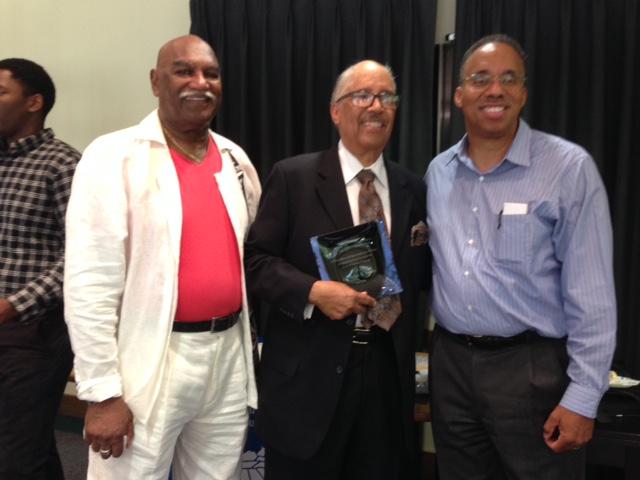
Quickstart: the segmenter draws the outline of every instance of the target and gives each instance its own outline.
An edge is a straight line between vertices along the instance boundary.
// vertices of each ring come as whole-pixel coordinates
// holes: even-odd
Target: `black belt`
[[[454,340],[459,343],[472,347],[487,349],[495,349],[528,343],[532,341],[546,339],[534,331],[528,330],[514,336],[507,337],[497,336],[478,336],[462,334],[458,334],[451,332],[436,324],[435,329],[440,333]]]
[[[172,329],[175,332],[184,332],[189,333],[210,331],[211,332],[219,332],[224,331],[234,326],[237,322],[240,316],[240,312],[236,312],[224,317],[213,318],[208,320],[196,322],[176,322],[174,321]]]

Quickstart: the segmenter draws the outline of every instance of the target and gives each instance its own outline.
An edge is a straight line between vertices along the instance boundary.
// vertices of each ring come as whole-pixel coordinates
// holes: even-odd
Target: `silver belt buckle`
[[[353,331],[352,344],[364,345],[368,345],[370,341],[363,341],[357,340],[355,339],[358,333],[367,334],[371,334],[370,330],[368,329],[356,328]]]

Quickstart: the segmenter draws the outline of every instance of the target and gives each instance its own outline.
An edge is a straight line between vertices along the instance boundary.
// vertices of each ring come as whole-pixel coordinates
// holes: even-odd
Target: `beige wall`
[[[158,48],[168,39],[188,33],[190,24],[188,0],[0,0],[0,58],[21,57],[31,59],[44,66],[55,82],[58,93],[56,104],[48,118],[47,126],[53,127],[59,137],[81,150],[94,138],[101,134],[135,124],[157,105],[150,89],[147,73],[154,64]]]
[[[445,35],[456,31],[455,30],[456,0],[438,0],[437,5],[437,14],[436,23],[435,40],[436,44],[444,43]]]

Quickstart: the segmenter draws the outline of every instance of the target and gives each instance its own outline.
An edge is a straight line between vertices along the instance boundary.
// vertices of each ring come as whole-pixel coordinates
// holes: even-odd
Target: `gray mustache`
[[[216,98],[214,94],[212,92],[208,91],[201,92],[193,91],[185,91],[180,94],[179,97],[181,99],[192,96],[204,96],[208,98],[209,99],[213,100]]]

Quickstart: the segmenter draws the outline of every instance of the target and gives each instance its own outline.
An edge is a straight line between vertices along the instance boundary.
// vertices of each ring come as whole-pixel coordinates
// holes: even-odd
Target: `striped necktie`
[[[363,169],[356,176],[361,185],[358,198],[359,216],[359,223],[364,223],[381,220],[385,221],[382,203],[374,184],[375,175],[371,170]],[[369,309],[363,323],[365,328],[369,328],[372,323],[383,329],[388,331],[395,322],[400,314],[402,309],[399,295],[392,295],[379,298],[375,307]]]

